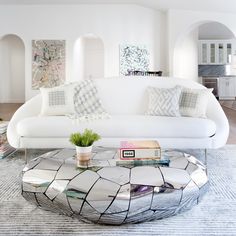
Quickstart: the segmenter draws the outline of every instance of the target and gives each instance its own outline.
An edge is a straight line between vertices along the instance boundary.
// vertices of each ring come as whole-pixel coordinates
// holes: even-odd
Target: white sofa
[[[16,111],[9,124],[7,134],[9,142],[14,148],[61,148],[72,147],[68,140],[70,133],[78,131],[82,131],[86,128],[90,128],[99,133],[102,137],[98,144],[110,146],[119,146],[119,141],[129,139],[133,140],[138,139],[157,139],[163,148],[218,148],[224,146],[227,140],[229,132],[229,126],[228,121],[220,105],[212,94],[210,98],[207,109],[207,119],[187,117],[171,117],[149,116],[144,115],[147,108],[148,98],[146,88],[150,86],[166,88],[174,87],[176,84],[191,88],[202,88],[203,86],[193,81],[164,77],[126,77],[124,78],[116,78],[98,79],[94,80],[99,92],[99,96],[105,109],[111,114],[111,119],[99,120],[83,123],[77,123],[66,116],[39,116],[41,105],[41,95],[37,95],[27,102]]]

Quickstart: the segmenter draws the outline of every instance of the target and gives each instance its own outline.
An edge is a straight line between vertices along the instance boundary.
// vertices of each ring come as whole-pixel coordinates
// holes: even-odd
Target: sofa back
[[[148,97],[147,90],[148,86],[158,87],[163,88],[170,88],[175,86],[180,85],[191,88],[202,88],[203,86],[195,82],[190,80],[173,78],[167,77],[154,77],[134,76],[132,77],[119,77],[114,78],[98,79],[94,80],[99,93],[99,96],[101,100],[103,105],[108,113],[116,115],[123,114],[143,114],[146,112],[148,104]]]

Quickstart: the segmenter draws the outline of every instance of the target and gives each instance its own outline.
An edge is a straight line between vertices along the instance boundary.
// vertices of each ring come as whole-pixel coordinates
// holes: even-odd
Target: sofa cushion
[[[79,131],[80,132],[87,128],[91,129],[99,134],[103,137],[140,138],[162,138],[169,137],[176,138],[174,137],[183,138],[198,138],[209,137],[215,134],[216,130],[216,126],[214,122],[208,119],[184,117],[170,117],[156,116],[134,115],[116,115],[107,120],[96,120],[92,122],[77,123],[66,116],[57,116],[39,117],[41,116],[26,118],[20,121],[17,126],[17,131],[20,136],[29,137],[68,137],[71,133]]]

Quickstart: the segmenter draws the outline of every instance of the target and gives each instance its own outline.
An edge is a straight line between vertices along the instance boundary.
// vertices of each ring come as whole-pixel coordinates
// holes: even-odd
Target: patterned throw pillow
[[[206,112],[208,103],[208,99],[213,90],[214,89],[195,89],[183,88],[182,91],[180,98],[180,110],[181,116],[187,116],[199,118],[206,118]]]
[[[177,86],[173,88],[160,88],[150,87],[148,88],[149,100],[148,110],[146,113],[147,115],[162,116],[180,116],[179,107],[179,102],[181,91],[182,88],[179,86]]]
[[[40,115],[45,116],[62,115],[73,114],[75,113],[74,106],[73,98],[74,92],[74,86],[72,85],[62,85],[64,86],[60,86],[51,88],[40,88],[41,93],[42,97],[42,104],[41,111]]]
[[[109,117],[108,113],[104,109],[98,96],[98,92],[97,89],[92,80],[91,81],[90,79],[79,82],[77,86],[75,86],[74,100],[74,104],[76,113],[76,119],[82,121],[87,120],[91,120],[107,118]]]

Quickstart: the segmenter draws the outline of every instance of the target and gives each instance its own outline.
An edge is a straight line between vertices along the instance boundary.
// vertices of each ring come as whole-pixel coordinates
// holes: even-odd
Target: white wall
[[[10,33],[15,34],[21,37],[25,44],[25,58],[26,98],[28,99],[39,92],[31,89],[31,64],[32,60],[31,49],[31,40],[36,39],[66,39],[66,76],[67,80],[74,80],[73,55],[74,44],[79,37],[88,34],[94,34],[103,40],[105,52],[104,73],[106,77],[119,75],[119,43],[135,43],[148,44],[150,49],[151,65],[149,70],[165,70],[165,54],[162,43],[166,41],[165,34],[163,30],[165,19],[165,14],[161,12],[140,6],[132,5],[87,5],[28,5],[22,6],[6,5],[2,5],[0,9],[0,20],[1,24],[0,31],[0,37]]]
[[[25,101],[25,75],[24,71],[25,67],[24,59],[24,45],[20,38],[14,35],[7,35],[0,40],[0,103],[20,103]]]
[[[196,29],[201,25],[207,23],[214,22],[218,22],[224,25],[231,30],[234,35],[236,35],[236,20],[235,22],[236,14],[230,14],[214,12],[187,11],[185,10],[169,10],[167,15],[168,29],[168,63],[169,71],[170,75],[173,75],[175,66],[174,63],[174,53],[176,45],[178,45],[192,30]]]
[[[194,80],[194,81],[198,82],[198,29],[194,29],[180,42],[176,45],[174,52],[173,67],[173,76],[175,77]]]
[[[207,23],[199,26],[199,39],[202,40],[209,40],[207,39],[213,40],[226,39],[226,40],[235,38],[235,37],[231,31],[224,25],[220,23],[216,22],[210,22],[212,23]]]
[[[101,39],[97,38],[94,36],[86,36],[78,39],[75,44],[74,53],[74,69],[75,73],[74,78],[78,79],[79,80],[86,79],[90,79],[103,78],[104,76],[104,45]]]

